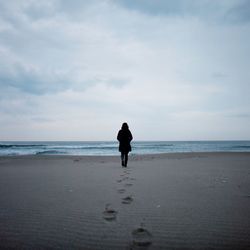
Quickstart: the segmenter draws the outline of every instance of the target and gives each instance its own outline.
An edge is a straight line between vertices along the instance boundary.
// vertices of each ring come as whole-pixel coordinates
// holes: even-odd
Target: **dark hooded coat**
[[[124,128],[122,129],[118,132],[117,139],[119,142],[119,151],[122,152],[129,152],[131,151],[131,147],[130,142],[131,142],[133,138],[131,133],[129,129],[124,129]]]

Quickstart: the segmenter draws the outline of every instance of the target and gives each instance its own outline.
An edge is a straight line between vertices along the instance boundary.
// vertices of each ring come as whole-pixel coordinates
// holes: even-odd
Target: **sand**
[[[136,156],[129,157],[128,168],[121,168],[119,156],[109,157],[43,156],[32,156],[0,157],[0,249],[6,249],[113,249],[250,249],[250,153],[188,153],[186,154],[171,154]]]

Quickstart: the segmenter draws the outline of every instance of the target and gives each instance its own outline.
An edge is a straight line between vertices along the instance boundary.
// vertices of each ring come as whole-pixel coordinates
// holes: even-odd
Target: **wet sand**
[[[48,249],[190,249],[250,249],[250,153],[183,153],[179,154],[170,154],[135,156],[130,157],[128,167],[122,169],[119,157],[35,156],[9,157],[0,157],[0,249],[7,249]]]

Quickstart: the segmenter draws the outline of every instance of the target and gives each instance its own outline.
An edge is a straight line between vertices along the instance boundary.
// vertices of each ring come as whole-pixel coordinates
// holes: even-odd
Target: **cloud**
[[[16,1],[0,1],[0,115],[4,120],[0,121],[0,136],[9,137],[44,139],[113,139],[112,135],[122,121],[128,121],[138,134],[137,139],[199,138],[216,138],[231,121],[234,127],[241,118],[222,116],[237,108],[237,115],[242,110],[247,114],[249,110],[250,101],[249,49],[250,41],[248,15],[243,10],[249,8],[246,1],[227,0],[217,1],[186,1],[182,0],[172,1],[157,0],[153,1],[92,0],[84,1],[48,0],[40,1],[30,0]],[[231,139],[230,130],[236,134],[236,128],[230,126],[226,132]],[[242,133],[249,137],[246,127],[242,125]],[[220,122],[220,132],[216,132],[216,126]],[[187,124],[187,129],[183,129],[183,124]],[[157,131],[152,134],[148,131]]]
[[[244,1],[239,1],[237,5],[234,6],[228,10],[225,16],[225,19],[230,21],[232,23],[241,23],[250,22],[250,2],[247,0],[242,0]]]
[[[15,88],[21,90],[25,92],[36,94],[42,94],[48,92],[52,92],[59,91],[65,88],[66,83],[63,73],[57,72],[46,72],[44,71],[36,65],[28,64],[17,58],[16,58],[11,54],[6,51],[1,53],[0,52],[1,57],[0,62],[1,67],[0,72],[0,85],[1,89]]]
[[[17,0],[16,4],[2,4],[3,9],[7,12],[0,21],[1,33],[0,56],[0,86],[3,88],[9,87],[16,88],[28,93],[39,94],[52,93],[69,89],[83,90],[96,84],[105,84],[115,87],[121,87],[129,81],[127,76],[117,71],[117,63],[122,62],[120,55],[116,56],[113,53],[119,53],[119,45],[114,37],[108,35],[106,31],[95,25],[84,21],[76,22],[68,19],[62,11],[62,7],[66,11],[67,2],[47,1],[40,3],[33,1],[23,1],[21,5]],[[84,7],[89,4],[79,4],[79,7]],[[10,12],[14,13],[13,17],[9,19]],[[72,5],[72,10],[77,9]],[[112,54],[112,58],[108,56]],[[110,69],[106,68],[110,65]]]
[[[114,87],[121,87],[128,83],[128,79],[113,76],[108,74],[107,76],[99,74],[90,75],[89,76],[87,72],[85,75],[84,69],[71,68],[71,69],[63,68],[59,69],[55,68],[47,68],[46,65],[37,65],[29,64],[25,62],[11,54],[6,51],[0,51],[0,67],[1,65],[0,74],[0,86],[2,90],[13,88],[32,94],[36,95],[40,95],[48,93],[54,93],[71,89],[78,91],[84,91],[87,87],[92,87],[97,84],[105,84]]]
[[[227,77],[227,75],[221,72],[214,72],[212,75],[212,77],[217,78],[222,78]]]
[[[248,0],[234,0],[230,1],[224,0],[219,1],[199,0],[177,0],[173,1],[157,0],[154,1],[150,0],[118,0],[112,2],[130,10],[139,12],[144,14],[156,16],[170,17],[181,18],[196,18],[204,20],[211,22],[216,22],[226,23],[245,22],[249,22],[250,18],[249,10],[250,4]]]

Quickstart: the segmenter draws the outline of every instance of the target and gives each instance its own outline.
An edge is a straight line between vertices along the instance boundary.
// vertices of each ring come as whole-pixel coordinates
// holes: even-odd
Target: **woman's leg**
[[[127,167],[128,157],[128,152],[125,152],[124,155],[124,166]]]
[[[125,166],[125,153],[123,152],[121,152],[121,162],[122,166]]]

